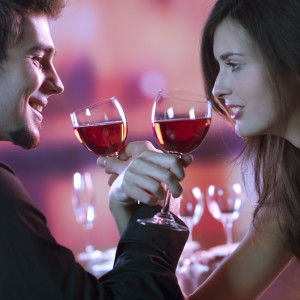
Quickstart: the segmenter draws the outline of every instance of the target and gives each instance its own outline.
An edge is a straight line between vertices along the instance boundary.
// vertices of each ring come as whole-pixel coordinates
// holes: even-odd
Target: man
[[[180,233],[162,229],[157,229],[139,225],[135,219],[151,216],[159,207],[138,206],[131,220],[122,235],[118,247],[114,269],[99,279],[86,272],[75,260],[71,251],[56,243],[47,227],[45,218],[35,207],[29,195],[11,169],[4,164],[0,164],[0,264],[1,268],[0,283],[0,299],[49,299],[53,300],[66,299],[183,299],[175,274],[176,265],[187,236],[186,232]],[[58,16],[64,5],[63,0],[0,0],[0,141],[9,141],[26,149],[35,148],[39,143],[43,109],[48,103],[49,97],[63,92],[64,87],[56,72],[53,62],[55,50],[49,29],[48,21]]]

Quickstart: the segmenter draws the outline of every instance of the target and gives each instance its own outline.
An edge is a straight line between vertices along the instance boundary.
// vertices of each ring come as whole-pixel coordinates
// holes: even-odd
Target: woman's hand
[[[150,142],[134,142],[127,145],[120,154],[119,159],[113,158],[99,158],[97,162],[100,166],[104,167],[106,172],[112,175],[109,180],[111,187],[109,195],[109,205],[118,227],[119,232],[122,233],[130,218],[134,209],[139,201],[148,205],[157,205],[159,201],[164,199],[166,195],[166,186],[174,197],[178,197],[182,192],[182,188],[179,182],[185,177],[184,167],[189,165],[192,161],[192,156],[185,156],[180,160],[173,155],[163,153],[154,148]]]

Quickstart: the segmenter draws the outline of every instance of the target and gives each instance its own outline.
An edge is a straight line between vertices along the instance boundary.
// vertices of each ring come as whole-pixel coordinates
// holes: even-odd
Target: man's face
[[[53,64],[53,60],[55,53],[52,39],[50,33],[48,21],[46,16],[38,14],[29,14],[25,20],[22,37],[15,45],[10,46],[7,50],[7,58],[0,65],[0,140],[10,141],[17,145],[28,149],[37,146],[40,140],[40,131],[42,120],[42,110],[47,105],[49,96],[63,92],[63,86],[57,74]]]

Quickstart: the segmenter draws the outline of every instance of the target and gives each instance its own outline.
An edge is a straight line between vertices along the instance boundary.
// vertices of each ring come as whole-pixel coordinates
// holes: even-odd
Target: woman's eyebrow
[[[227,52],[223,54],[221,56],[220,54],[220,59],[223,60],[223,61],[228,59],[228,57],[233,56],[244,56],[244,54],[236,52]]]

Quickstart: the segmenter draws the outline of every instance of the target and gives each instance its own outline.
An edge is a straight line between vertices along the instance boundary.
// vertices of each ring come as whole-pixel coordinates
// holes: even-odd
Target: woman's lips
[[[230,117],[235,120],[239,118],[243,112],[244,110],[244,106],[236,105],[226,105],[230,110],[231,114],[230,112]]]

